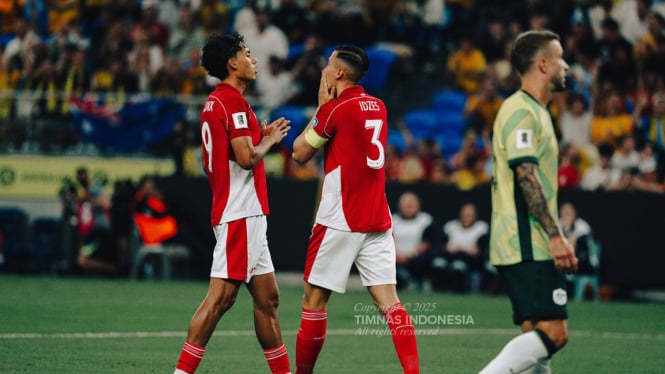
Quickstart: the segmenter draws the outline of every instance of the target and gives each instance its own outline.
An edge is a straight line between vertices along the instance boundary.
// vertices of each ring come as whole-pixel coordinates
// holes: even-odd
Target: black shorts
[[[553,261],[532,261],[504,266],[496,266],[505,281],[513,309],[513,320],[515,324],[520,325],[525,321],[533,321],[563,319],[567,319],[567,283],[565,274],[556,269]]]

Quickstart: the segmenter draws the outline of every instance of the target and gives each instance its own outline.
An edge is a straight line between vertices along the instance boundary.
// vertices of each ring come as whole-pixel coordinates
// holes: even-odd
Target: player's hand
[[[573,245],[561,234],[550,239],[550,243],[551,253],[554,260],[554,264],[556,268],[570,274],[577,272],[578,260],[575,254]]]
[[[327,80],[327,76],[324,69],[321,75],[320,85],[318,93],[318,105],[321,106],[326,103],[336,98],[336,89],[334,86],[330,88]]]
[[[275,145],[276,144],[279,143],[287,134],[290,129],[290,120],[280,117],[268,125],[266,120],[263,120],[261,129],[263,137],[271,139]]]

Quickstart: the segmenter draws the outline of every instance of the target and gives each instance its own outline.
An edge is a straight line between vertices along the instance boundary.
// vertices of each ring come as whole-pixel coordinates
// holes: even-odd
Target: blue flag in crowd
[[[136,102],[128,102],[120,110],[116,111],[89,101],[77,99],[72,100],[72,108],[73,122],[85,142],[91,143],[101,148],[124,152],[138,151],[167,138],[173,133],[174,126],[185,119],[185,107],[171,98],[154,98]]]

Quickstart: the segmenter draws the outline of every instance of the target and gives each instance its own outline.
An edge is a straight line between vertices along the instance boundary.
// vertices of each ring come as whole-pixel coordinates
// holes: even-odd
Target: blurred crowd
[[[27,149],[25,144],[36,144],[34,150],[64,152],[81,146],[81,137],[71,123],[71,97],[93,95],[112,109],[140,96],[189,98],[207,95],[216,83],[199,65],[200,48],[210,33],[237,31],[243,34],[257,60],[258,78],[246,95],[261,118],[269,118],[274,109],[286,106],[315,107],[320,74],[329,47],[346,41],[365,47],[379,46],[393,51],[398,58],[388,79],[405,82],[417,75],[431,77],[423,90],[453,90],[465,94],[464,108],[459,109],[466,122],[456,149],[444,153],[438,140],[415,134],[401,118],[392,118],[390,127],[400,132],[407,146],[389,145],[386,158],[388,179],[405,183],[448,183],[467,190],[490,182],[492,123],[503,99],[519,87],[509,61],[510,44],[521,31],[548,28],[560,33],[570,69],[567,88],[549,105],[561,143],[560,188],[578,189],[631,189],[665,192],[665,132],[662,125],[665,114],[665,2],[656,0],[569,0],[565,1],[519,0],[497,2],[488,0],[230,0],[115,0],[18,0],[0,2],[0,151]],[[266,160],[268,172],[275,177],[314,179],[320,175],[320,159],[302,167],[291,162],[287,143]],[[166,146],[178,162],[192,158],[192,145],[197,145],[199,100],[194,101],[186,123],[181,125]],[[30,92],[34,105],[22,106],[22,92]]]

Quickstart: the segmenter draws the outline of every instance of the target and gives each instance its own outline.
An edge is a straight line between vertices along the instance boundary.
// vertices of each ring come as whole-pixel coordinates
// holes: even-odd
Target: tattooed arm
[[[543,191],[542,186],[537,174],[537,165],[532,162],[523,162],[515,167],[515,171],[519,185],[522,191],[528,207],[529,211],[536,219],[545,230],[550,240],[550,250],[556,267],[561,269],[569,273],[576,272],[578,260],[575,255],[573,246],[570,243],[564,236],[562,231],[555,218],[550,211]]]
[[[561,232],[557,221],[550,211],[543,191],[542,186],[537,174],[537,165],[532,162],[522,162],[515,167],[515,171],[519,185],[525,198],[529,211],[537,220],[547,233],[548,237],[551,238],[558,236]]]

